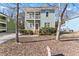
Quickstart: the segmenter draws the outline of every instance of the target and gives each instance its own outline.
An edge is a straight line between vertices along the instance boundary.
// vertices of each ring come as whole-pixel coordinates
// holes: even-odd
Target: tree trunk
[[[65,8],[64,8],[62,13],[61,14],[61,15],[59,19],[57,31],[56,40],[59,40],[60,38],[60,33],[61,23],[63,19],[63,16],[65,12],[68,5],[68,2],[65,6]]]
[[[59,40],[60,38],[60,30],[61,24],[61,20],[59,19],[57,31],[56,38],[56,40]]]
[[[16,42],[18,43],[19,42],[18,31],[18,22],[19,10],[19,3],[17,3],[17,15],[16,26]]]

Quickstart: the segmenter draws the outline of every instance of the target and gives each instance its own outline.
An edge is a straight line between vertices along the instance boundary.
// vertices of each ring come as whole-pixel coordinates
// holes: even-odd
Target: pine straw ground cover
[[[21,36],[20,41],[22,43],[18,44],[14,41],[16,40],[10,40],[4,43],[5,44],[0,44],[0,55],[3,56],[47,56],[47,51],[46,47],[49,46],[53,55],[58,54],[64,54],[66,56],[77,56],[78,55],[79,57],[79,40],[68,40],[64,39],[66,40],[62,39],[61,41],[57,41],[51,37],[45,36],[41,36],[39,37],[26,37],[28,38],[24,37],[22,37]]]

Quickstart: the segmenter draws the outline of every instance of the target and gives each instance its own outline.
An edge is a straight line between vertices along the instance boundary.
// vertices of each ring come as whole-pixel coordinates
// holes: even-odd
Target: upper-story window
[[[34,18],[34,13],[32,12],[28,12],[28,17],[30,18]]]
[[[35,17],[37,19],[41,18],[40,17],[40,12],[36,12]]]
[[[46,17],[48,17],[48,12],[46,12]]]
[[[34,13],[30,13],[30,18],[34,18]]]

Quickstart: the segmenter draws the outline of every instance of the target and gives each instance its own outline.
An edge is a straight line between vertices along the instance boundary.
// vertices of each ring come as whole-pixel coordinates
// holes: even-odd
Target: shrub
[[[33,35],[33,31],[31,30],[27,30],[28,34]]]
[[[50,35],[56,33],[56,29],[51,27],[43,27],[39,30],[39,34],[42,35]]]
[[[31,30],[27,30],[24,29],[20,30],[20,33],[24,35],[33,35],[33,31]]]

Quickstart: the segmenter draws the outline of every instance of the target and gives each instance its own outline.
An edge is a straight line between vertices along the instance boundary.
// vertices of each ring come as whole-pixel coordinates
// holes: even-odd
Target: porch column
[[[34,13],[34,33],[35,31],[35,11]]]

